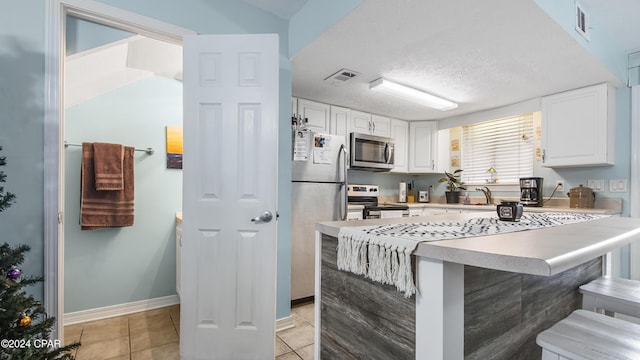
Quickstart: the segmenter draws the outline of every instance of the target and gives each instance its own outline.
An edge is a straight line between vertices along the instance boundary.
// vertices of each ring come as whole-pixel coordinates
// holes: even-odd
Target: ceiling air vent
[[[358,73],[347,69],[343,69],[339,71],[324,79],[326,81],[330,82],[335,85],[342,84],[354,78],[360,74]]]
[[[584,9],[580,4],[576,3],[576,26],[575,28],[578,33],[588,41],[590,40],[589,29],[589,18],[588,14],[584,10]]]

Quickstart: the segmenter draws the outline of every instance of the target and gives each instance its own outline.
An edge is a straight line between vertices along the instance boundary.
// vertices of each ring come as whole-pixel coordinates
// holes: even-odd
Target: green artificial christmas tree
[[[0,359],[23,360],[58,359],[73,359],[72,350],[78,347],[79,343],[64,346],[54,339],[50,339],[51,329],[54,325],[55,318],[47,316],[42,305],[35,298],[24,291],[25,287],[43,281],[43,277],[22,276],[20,268],[24,260],[24,254],[30,250],[29,245],[21,245],[13,247],[4,242],[0,247]],[[4,191],[3,184],[6,180],[6,174],[0,169],[0,213],[10,207],[15,201],[15,195]],[[7,165],[5,156],[0,156],[0,167]]]

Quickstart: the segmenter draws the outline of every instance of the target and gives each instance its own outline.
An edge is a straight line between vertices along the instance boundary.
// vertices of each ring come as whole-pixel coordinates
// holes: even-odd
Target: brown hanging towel
[[[95,185],[97,191],[113,190],[124,190],[123,179],[123,170],[124,146],[119,144],[99,143],[93,143],[94,155]]]
[[[94,148],[92,143],[82,143],[81,185],[80,225],[82,230],[92,230],[106,228],[132,226],[134,222],[134,147],[124,147],[123,166],[123,190],[103,191],[96,190],[94,164]]]

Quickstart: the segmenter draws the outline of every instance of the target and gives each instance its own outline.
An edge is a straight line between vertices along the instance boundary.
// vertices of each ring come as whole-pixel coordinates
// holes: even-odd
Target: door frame
[[[45,12],[45,75],[44,124],[44,301],[44,307],[49,315],[55,316],[57,320],[51,334],[54,339],[63,339],[64,309],[64,144],[64,68],[66,21],[68,15],[133,32],[152,38],[181,45],[183,37],[198,34],[193,31],[90,0],[47,0]]]
[[[640,192],[637,187],[640,186],[640,94],[640,85],[631,86],[631,164],[630,193],[629,200],[631,217],[640,217]],[[631,279],[640,280],[640,241],[636,241],[630,244],[630,253],[629,270]]]

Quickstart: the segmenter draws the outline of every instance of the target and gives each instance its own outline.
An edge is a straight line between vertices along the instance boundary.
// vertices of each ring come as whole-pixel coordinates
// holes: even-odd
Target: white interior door
[[[182,359],[273,359],[274,347],[276,279],[276,207],[279,69],[278,36],[269,35],[204,35],[184,38],[184,119],[182,284],[180,338],[180,354]],[[268,211],[273,220],[258,218]]]

